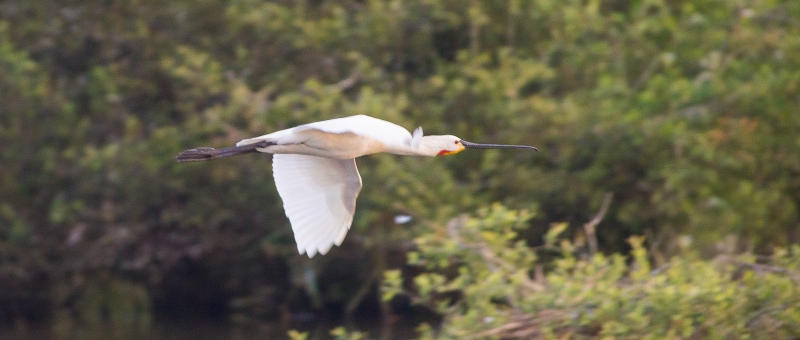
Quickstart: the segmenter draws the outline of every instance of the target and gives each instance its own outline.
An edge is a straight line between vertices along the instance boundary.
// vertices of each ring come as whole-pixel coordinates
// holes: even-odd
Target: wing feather
[[[245,139],[237,143],[237,147],[262,141],[269,141],[281,144],[298,142],[292,138],[299,132],[309,129],[314,129],[333,134],[339,134],[352,133],[361,136],[377,140],[381,140],[388,144],[402,144],[410,142],[412,137],[408,130],[396,124],[387,121],[364,115],[357,115],[310,123],[279,131],[253,138]]]
[[[273,159],[273,172],[277,189],[283,201],[285,212],[291,223],[299,253],[307,253],[310,258],[318,253],[326,254],[332,246],[341,244],[352,222],[355,209],[355,202],[362,185],[361,179],[356,166],[355,159],[342,160],[295,154],[274,154]]]

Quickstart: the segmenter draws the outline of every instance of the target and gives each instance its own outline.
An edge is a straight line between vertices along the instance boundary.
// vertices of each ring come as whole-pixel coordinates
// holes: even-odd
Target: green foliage
[[[561,273],[552,259],[585,263],[564,254],[583,249],[580,242],[564,243],[561,237],[577,237],[608,191],[615,197],[596,236],[605,253],[628,252],[631,235],[648,235],[648,251],[633,247],[638,268],[626,268],[621,280],[646,277],[647,269],[682,262],[691,269],[709,269],[679,249],[689,242],[701,258],[714,257],[719,241],[733,236],[736,248],[789,260],[797,253],[778,254],[797,242],[800,217],[800,31],[798,1],[551,1],[394,1],[128,0],[97,3],[8,0],[0,4],[0,238],[0,314],[15,318],[30,315],[8,306],[67,306],[47,293],[86,273],[111,272],[113,277],[145,290],[151,300],[169,301],[168,285],[193,284],[201,276],[217,296],[228,297],[230,310],[246,319],[275,318],[284,306],[301,309],[332,305],[358,306],[386,270],[401,266],[414,237],[419,248],[407,257],[432,271],[415,280],[437,310],[449,313],[457,291],[477,276],[506,287],[478,292],[500,301],[516,293],[507,287],[544,285],[529,278],[532,264],[541,264],[541,275]],[[350,237],[327,255],[307,262],[297,259],[294,241],[271,178],[269,157],[248,156],[205,164],[175,164],[172,157],[182,149],[199,146],[226,147],[241,139],[308,122],[355,114],[367,114],[411,128],[422,125],[428,134],[454,134],[471,141],[536,145],[539,154],[508,151],[466,152],[448,158],[424,159],[383,155],[358,159],[364,184]],[[441,236],[453,233],[444,221],[471,210],[485,213],[450,241],[424,232],[431,225]],[[390,296],[400,290],[401,271],[386,276]],[[743,278],[725,280],[726,269],[712,266],[722,286],[745,282]],[[75,294],[92,293],[91,279],[75,283]],[[396,214],[411,214],[415,221],[399,227],[392,222]],[[599,267],[618,268],[613,256],[597,259]],[[444,268],[460,257],[465,273]],[[315,301],[312,307],[295,302],[304,295]],[[759,320],[775,317],[768,305]],[[705,319],[694,319],[690,326],[700,330]],[[589,329],[607,322],[592,318]],[[489,208],[496,201],[512,210]]]
[[[340,326],[333,329],[329,332],[333,339],[338,340],[362,340],[366,339],[366,333],[357,331],[350,332],[345,328]],[[310,334],[307,332],[299,332],[295,330],[288,330],[288,337],[293,340],[306,340]]]
[[[64,338],[92,336],[105,325],[112,329],[128,332],[143,332],[148,330],[152,322],[151,305],[150,298],[144,286],[134,284],[116,277],[112,277],[107,273],[89,276],[89,281],[80,286],[73,284],[65,284],[55,287],[53,294],[59,305],[75,304],[75,310],[65,309],[58,310],[54,316],[53,331],[57,336]],[[84,280],[82,276],[75,276],[74,281]],[[75,297],[76,289],[80,291],[79,296]],[[73,317],[70,312],[78,312]]]
[[[405,290],[398,272],[388,272],[385,277],[384,299],[407,293],[417,303],[436,310],[445,319],[437,329],[424,325],[419,328],[422,338],[452,339],[473,338],[571,338],[578,337],[654,339],[673,338],[698,338],[721,339],[745,337],[791,338],[800,335],[800,266],[800,247],[779,251],[772,259],[755,262],[752,254],[722,255],[712,261],[702,260],[688,250],[658,268],[653,269],[642,237],[631,237],[629,241],[632,251],[629,257],[618,254],[576,257],[573,245],[565,239],[560,247],[561,255],[547,265],[552,266],[546,275],[533,280],[530,275],[537,271],[537,249],[521,246],[513,234],[530,217],[495,205],[492,210],[479,213],[479,217],[454,219],[443,231],[438,227],[417,239],[418,251],[410,254],[409,263],[424,269]]]
[[[366,335],[365,333],[356,331],[354,332],[349,332],[343,327],[338,327],[334,329],[329,333],[337,340],[361,340],[365,339]]]
[[[287,334],[290,340],[305,340],[309,337],[307,332],[299,332],[295,330],[289,330]]]

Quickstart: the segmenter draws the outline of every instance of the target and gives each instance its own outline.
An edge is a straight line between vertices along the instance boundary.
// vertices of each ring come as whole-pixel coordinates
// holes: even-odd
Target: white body
[[[412,135],[405,128],[390,122],[363,115],[334,119],[307,124],[240,141],[235,145],[240,146],[266,141],[278,144],[256,150],[262,152],[276,154],[298,154],[340,159],[353,159],[364,155],[385,152],[404,155],[419,154],[413,152]]]
[[[464,149],[456,136],[422,136],[421,128],[416,129],[413,135],[401,126],[383,120],[361,115],[307,124],[240,141],[236,146],[241,146],[265,141],[277,144],[255,149],[261,152],[275,154],[273,160],[273,170],[276,186],[284,204],[285,212],[291,223],[299,252],[312,257],[317,253],[324,254],[334,245],[340,245],[352,223],[356,200],[362,185],[361,179],[356,166],[355,157],[382,152],[404,155],[415,155],[432,156],[455,153]]]

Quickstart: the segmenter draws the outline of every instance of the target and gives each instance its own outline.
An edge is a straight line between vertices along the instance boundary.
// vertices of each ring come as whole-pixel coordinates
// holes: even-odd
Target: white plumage
[[[201,161],[237,155],[256,151],[273,154],[273,172],[278,192],[283,201],[285,212],[292,226],[299,253],[312,257],[318,253],[325,254],[335,245],[341,245],[352,223],[355,211],[356,199],[363,186],[354,159],[364,155],[385,152],[402,155],[436,156],[454,154],[468,148],[536,148],[527,146],[471,143],[450,135],[438,136],[423,136],[421,127],[412,134],[399,125],[364,115],[359,115],[307,124],[240,141],[236,147],[217,149],[204,147],[185,150],[175,158],[180,162]]]
[[[362,187],[362,183],[354,159],[339,160],[314,156],[290,154],[276,154],[273,158],[273,173],[277,189],[283,201],[285,212],[291,223],[299,253],[307,253],[311,258],[318,252],[324,255],[334,244],[340,246],[352,222],[355,209],[356,199]]]
[[[365,154],[359,152],[362,146],[356,145],[354,137],[368,144],[377,142],[390,147],[403,149],[408,146],[413,136],[405,128],[390,122],[363,115],[352,116],[311,123],[275,132],[265,135],[240,141],[235,145],[240,146],[256,143],[260,141],[273,141],[281,145],[295,145],[303,143],[325,144],[326,151],[336,151],[342,155],[336,158],[355,158]],[[321,132],[334,135],[355,135],[349,137],[346,145],[335,145],[332,140],[321,138],[317,139],[313,138],[315,132]],[[330,157],[331,153],[326,153],[323,157]]]

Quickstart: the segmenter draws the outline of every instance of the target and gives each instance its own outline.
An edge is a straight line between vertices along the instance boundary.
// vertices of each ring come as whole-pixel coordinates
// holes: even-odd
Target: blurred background
[[[654,269],[682,256],[709,262],[723,254],[750,254],[754,262],[787,252],[800,236],[800,2],[773,0],[672,0],[340,1],[186,0],[56,1],[5,0],[0,5],[0,335],[4,338],[134,338],[205,339],[267,337],[347,338],[347,332],[368,332],[370,338],[406,338],[425,333],[422,321],[435,329],[450,312],[427,306],[408,294],[383,296],[392,275],[409,289],[425,286],[414,275],[437,268],[413,266],[426,251],[420,242],[461,240],[445,231],[461,214],[490,216],[486,209],[522,211],[508,244],[535,250],[538,257],[518,267],[525,276],[544,283],[557,259],[620,255],[620,264],[631,263],[630,249],[646,251]],[[242,139],[314,121],[358,114],[374,116],[412,129],[422,125],[427,134],[453,134],[470,141],[535,145],[539,153],[494,150],[431,158],[378,155],[357,159],[364,183],[352,229],[342,245],[312,259],[299,255],[273,181],[269,155],[250,155],[199,164],[176,164],[172,158],[181,150],[198,146],[227,147]],[[798,312],[789,304],[776,307],[751,306],[755,320],[773,311]],[[798,284],[788,280],[784,292],[764,299],[796,298]],[[540,251],[548,246],[545,234],[562,240],[560,251]],[[458,267],[451,253],[440,270]],[[643,246],[630,241],[630,236],[644,236]],[[493,324],[495,315],[478,319]],[[470,291],[454,289],[458,297]]]

